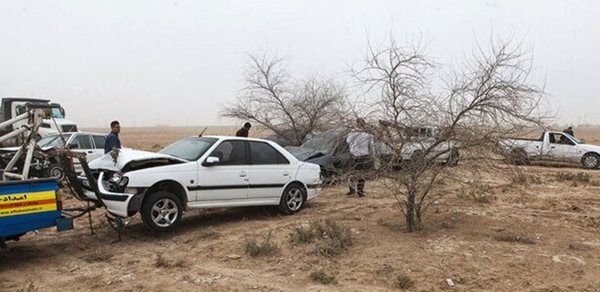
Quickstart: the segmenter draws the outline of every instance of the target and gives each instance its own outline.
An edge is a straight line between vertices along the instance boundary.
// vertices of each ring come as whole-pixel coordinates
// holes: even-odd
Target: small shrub
[[[291,235],[291,241],[294,243],[301,244],[312,243],[318,235],[318,233],[314,229],[312,223],[310,227],[298,226],[300,227],[294,227],[294,229]]]
[[[202,240],[211,239],[217,239],[221,237],[221,234],[213,230],[202,230],[198,236],[199,239],[204,239]]]
[[[156,259],[155,262],[155,267],[160,268],[166,268],[181,267],[185,267],[186,265],[185,261],[180,259],[178,260],[171,260],[166,258],[159,254]]]
[[[556,181],[563,182],[570,181],[575,183],[580,183],[587,184],[591,183],[591,175],[587,173],[581,172],[579,172],[575,174],[567,172],[558,172],[556,175]]]
[[[504,233],[497,234],[492,237],[497,241],[510,242],[525,244],[535,244],[534,240],[526,236],[510,232],[502,232]]]
[[[336,280],[335,276],[329,275],[327,274],[323,271],[313,271],[310,275],[311,280],[318,283],[325,285],[333,285],[337,284],[337,280]]]
[[[537,176],[533,175],[527,175],[522,173],[518,173],[518,174],[512,177],[511,178],[511,182],[516,185],[524,185],[526,186],[530,184],[542,184],[543,182],[541,178]]]
[[[293,243],[302,244],[312,243],[316,241],[315,246],[315,252],[322,255],[331,256],[336,255],[349,248],[353,244],[352,233],[349,228],[340,225],[334,220],[327,219],[324,222],[320,221],[312,221],[309,227],[295,227],[291,235],[291,240]]]
[[[101,262],[108,262],[112,259],[113,255],[110,253],[106,252],[94,251],[80,258],[83,260],[88,263]]]
[[[253,257],[262,256],[271,256],[277,254],[279,250],[278,246],[273,242],[271,240],[271,230],[264,237],[263,241],[259,243],[256,238],[252,238],[247,240],[245,246],[245,250],[247,254]]]
[[[394,284],[395,287],[401,289],[408,289],[414,286],[414,282],[408,275],[402,274],[396,277]]]
[[[346,227],[339,225],[333,220],[326,220],[324,225],[319,224],[320,229],[322,232],[320,233],[322,240],[316,247],[316,252],[322,255],[329,256],[333,256],[337,255],[351,247],[353,243],[352,236],[350,229]]]
[[[33,282],[30,282],[28,286],[25,288],[17,290],[17,292],[37,292],[38,290],[35,286]]]

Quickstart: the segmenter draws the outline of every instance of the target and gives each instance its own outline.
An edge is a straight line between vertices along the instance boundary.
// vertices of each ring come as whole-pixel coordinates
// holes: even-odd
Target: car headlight
[[[122,174],[118,172],[113,172],[108,179],[111,191],[118,191],[120,192],[124,190],[127,185],[129,180],[128,177],[127,177]]]
[[[123,175],[121,173],[115,172],[114,172],[109,179],[110,182],[116,184],[117,184],[123,179]]]

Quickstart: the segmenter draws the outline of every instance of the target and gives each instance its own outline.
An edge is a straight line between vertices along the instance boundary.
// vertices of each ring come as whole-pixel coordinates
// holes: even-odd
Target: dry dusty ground
[[[345,197],[345,186],[328,187],[300,213],[292,216],[280,216],[266,208],[229,209],[186,212],[181,227],[172,233],[157,235],[148,231],[137,216],[129,223],[120,242],[114,242],[117,233],[104,222],[102,211],[95,211],[94,218],[95,235],[90,235],[85,219],[78,219],[74,231],[59,233],[49,230],[27,235],[19,242],[10,242],[11,252],[0,255],[0,290],[13,291],[30,288],[40,291],[74,290],[159,291],[175,290],[190,291],[381,291],[394,290],[399,283],[414,282],[409,291],[600,291],[600,171],[586,171],[572,167],[555,168],[538,166],[522,167],[527,183],[491,172],[465,190],[449,184],[445,187],[446,196],[426,215],[426,229],[413,235],[402,232],[402,219],[392,196],[376,182],[368,182],[368,198]],[[295,227],[326,219],[333,219],[341,226],[349,228],[353,239],[352,246],[337,255],[325,256],[315,252],[322,242],[304,244],[292,243],[291,236]],[[189,128],[173,131],[164,130],[123,132],[124,145],[149,149],[195,132]],[[245,251],[247,241],[256,237],[261,241],[269,232],[278,249],[274,255],[251,257]],[[324,285],[311,280],[311,272],[322,271],[335,278],[338,284]],[[456,175],[469,181],[469,172],[459,166]],[[590,131],[585,139],[589,141],[598,140],[600,131]],[[449,287],[446,279],[451,279],[455,287]],[[76,205],[77,200],[69,200],[67,204]]]

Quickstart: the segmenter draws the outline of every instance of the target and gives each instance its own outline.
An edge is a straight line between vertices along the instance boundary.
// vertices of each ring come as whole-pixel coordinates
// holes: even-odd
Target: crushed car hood
[[[321,151],[314,149],[304,147],[292,146],[285,147],[285,149],[297,159],[301,161],[305,161],[311,159],[322,156],[327,154]]]
[[[116,163],[113,157],[114,153],[110,152],[90,162],[88,166],[92,169],[102,169],[116,171],[132,171],[150,167],[154,167],[172,164],[183,163],[188,161],[176,157],[164,154],[138,150],[128,149],[119,149],[116,158]],[[137,167],[130,167],[135,164]]]

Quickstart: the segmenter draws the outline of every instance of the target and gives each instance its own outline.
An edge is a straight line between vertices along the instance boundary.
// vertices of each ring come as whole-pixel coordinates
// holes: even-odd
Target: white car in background
[[[37,143],[42,153],[54,148],[68,148],[73,152],[84,153],[89,162],[104,155],[104,146],[106,138],[105,134],[81,132],[68,132],[60,134],[54,134],[41,138]],[[64,179],[65,173],[64,167],[53,157],[47,157],[41,154],[37,155],[34,154],[30,171],[31,175],[39,177],[51,177],[60,180]],[[0,163],[2,167],[11,159],[20,147],[6,147],[0,149]],[[82,167],[76,159],[74,162],[75,172],[82,173]]]
[[[292,214],[300,211],[307,201],[315,197],[320,190],[320,166],[313,164],[299,161],[282,147],[271,141],[236,137],[207,136],[185,138],[175,142],[156,153],[126,149],[119,149],[117,157],[111,152],[88,164],[97,182],[93,187],[86,178],[81,177],[82,183],[86,190],[86,196],[93,200],[101,200],[111,214],[123,218],[132,216],[139,211],[146,226],[158,231],[169,230],[180,222],[184,209],[191,208],[241,207],[246,206],[277,206],[283,214]]]

